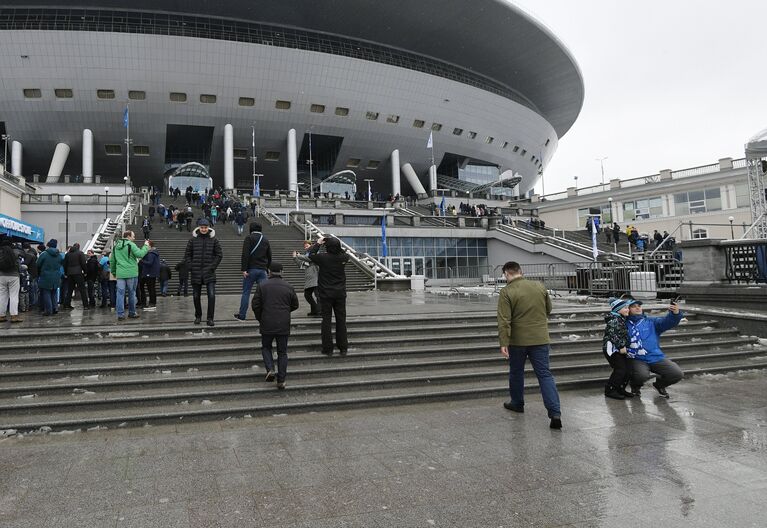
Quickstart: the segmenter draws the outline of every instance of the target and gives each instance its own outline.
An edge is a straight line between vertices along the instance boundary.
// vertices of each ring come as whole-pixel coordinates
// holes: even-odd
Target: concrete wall
[[[562,261],[549,255],[535,253],[531,253],[520,248],[512,246],[502,241],[495,239],[488,239],[488,263],[492,266],[501,265],[508,261],[515,261],[521,264],[543,264]]]
[[[19,219],[21,219],[20,196],[16,193],[0,185],[0,213]]]
[[[25,222],[37,225],[44,229],[46,241],[54,237],[59,241],[60,247],[64,244],[66,231],[66,220],[65,207],[61,205],[53,205],[49,204],[39,205],[24,204],[23,211],[20,218]],[[105,217],[103,209],[97,209],[89,205],[70,205],[69,212],[69,241],[70,245],[76,242],[82,245],[89,240],[104,221]],[[116,216],[120,210],[115,204],[110,212],[110,217]]]

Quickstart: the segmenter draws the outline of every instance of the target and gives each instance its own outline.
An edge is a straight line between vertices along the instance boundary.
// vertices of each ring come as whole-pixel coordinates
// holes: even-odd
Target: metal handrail
[[[375,278],[404,278],[404,276],[396,273],[366,253],[360,254],[352,247],[336,236],[339,241],[343,249],[352,260],[370,273]],[[292,216],[293,222],[311,236],[305,238],[321,237],[327,235],[318,226],[307,220],[302,223],[298,221],[296,216]]]
[[[740,238],[741,240],[746,239],[748,234],[759,225],[760,225],[764,217],[764,213],[762,213],[743,234]]]
[[[535,238],[542,239],[543,243],[548,243],[561,249],[574,253],[574,250],[592,252],[593,248],[584,244],[566,239],[542,234],[535,234],[528,230],[513,226],[503,224],[495,226],[497,230],[523,235],[527,235],[528,240],[533,242]],[[598,249],[598,253],[620,258],[627,261],[630,258],[620,253],[608,252]]]
[[[673,235],[686,224],[682,222],[680,222],[680,224],[669,234],[664,238],[663,239],[660,244],[658,244],[656,248],[650,253],[650,257],[653,257],[658,250],[660,250]]]
[[[86,252],[93,249],[102,237],[107,237],[102,251],[110,249],[114,242],[115,237],[124,230],[125,225],[132,222],[132,216],[134,205],[131,201],[128,201],[119,215],[112,222],[108,217],[93,236],[87,243],[84,250]]]

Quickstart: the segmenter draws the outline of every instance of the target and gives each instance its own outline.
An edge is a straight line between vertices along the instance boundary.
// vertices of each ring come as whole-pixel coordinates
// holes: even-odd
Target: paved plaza
[[[539,395],[530,394],[524,415],[507,412],[496,399],[278,416],[212,422],[3,438],[0,442],[0,527],[35,527],[280,527],[510,527],[514,526],[641,527],[764,527],[767,513],[767,376],[763,370],[725,375],[706,375],[685,380],[673,388],[671,400],[658,399],[650,387],[640,400],[606,402],[599,389],[562,392],[564,430],[551,431]]]

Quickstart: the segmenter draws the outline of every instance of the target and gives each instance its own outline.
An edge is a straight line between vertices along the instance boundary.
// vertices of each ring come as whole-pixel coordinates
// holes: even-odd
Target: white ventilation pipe
[[[14,176],[21,177],[22,175],[22,144],[17,141],[12,141],[12,153],[11,157],[12,167],[12,173]]]
[[[58,183],[60,177],[70,152],[70,147],[64,143],[58,143],[56,146],[51,164],[47,176],[46,183]]]
[[[415,193],[420,197],[426,195],[426,192],[415,171],[410,163],[406,163],[402,165],[402,170],[408,182]]]
[[[228,190],[234,189],[234,168],[233,145],[233,126],[230,124],[226,124],[224,128],[224,188]]]
[[[291,192],[296,192],[298,195],[297,174],[297,163],[296,140],[296,133],[295,129],[290,129],[288,133],[287,143],[288,181],[288,190]]]
[[[83,183],[89,184],[93,182],[93,132],[89,129],[84,129],[82,136],[82,167]]]
[[[400,162],[399,149],[394,149],[391,154],[391,178],[392,196],[401,195],[400,172]]]

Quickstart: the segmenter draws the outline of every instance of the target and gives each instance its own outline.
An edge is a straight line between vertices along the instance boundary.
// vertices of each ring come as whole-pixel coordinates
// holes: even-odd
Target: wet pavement
[[[564,430],[551,431],[538,393],[528,395],[525,414],[508,413],[495,399],[319,413],[140,428],[1,438],[0,448],[0,527],[15,527],[313,527],[502,527],[527,526],[620,527],[764,527],[767,510],[767,372],[754,371],[725,375],[706,375],[687,379],[670,389],[671,400],[661,399],[647,386],[640,400],[606,401],[597,389],[562,392]]]

